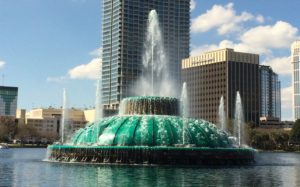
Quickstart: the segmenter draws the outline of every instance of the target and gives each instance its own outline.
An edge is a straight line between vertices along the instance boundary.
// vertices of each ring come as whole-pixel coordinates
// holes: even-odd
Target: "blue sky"
[[[19,86],[19,98],[18,107],[29,109],[33,107],[46,107],[51,106],[60,107],[62,102],[62,89],[66,88],[68,92],[70,105],[74,107],[93,107],[95,98],[95,85],[101,53],[101,18],[101,0],[0,0],[0,75],[4,75],[4,85]],[[207,50],[216,49],[220,47],[230,47],[240,51],[259,53],[261,64],[271,65],[274,71],[279,74],[282,85],[282,113],[283,119],[292,119],[292,110],[291,66],[289,59],[291,42],[299,37],[299,31],[300,26],[299,15],[294,8],[300,6],[300,0],[283,1],[279,0],[268,1],[254,0],[248,1],[194,0],[191,15],[191,53],[195,55]]]

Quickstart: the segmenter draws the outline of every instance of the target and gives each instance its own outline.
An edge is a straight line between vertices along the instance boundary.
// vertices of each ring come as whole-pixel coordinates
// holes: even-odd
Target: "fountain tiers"
[[[49,160],[52,160],[62,162],[79,162],[96,163],[119,164],[143,164],[150,165],[148,164],[171,165],[192,165],[196,166],[207,165],[246,165],[254,163],[254,156],[255,152],[253,149],[239,148],[241,149],[233,148],[210,148],[188,147],[160,147],[138,146],[78,146],[78,147],[63,145],[50,145],[51,153]]]
[[[56,161],[75,162],[119,163],[128,164],[152,164],[207,165],[234,164],[249,164],[253,162],[255,150],[246,148],[234,148],[227,135],[224,131],[220,130],[213,124],[206,121],[172,116],[178,113],[179,103],[177,99],[171,98],[145,97],[136,97],[123,100],[122,112],[124,115],[106,118],[90,124],[86,127],[78,130],[72,137],[70,145],[52,145],[47,148],[50,150],[50,160]],[[186,144],[183,144],[183,128],[185,128],[186,134]]]
[[[169,97],[161,97],[147,96],[144,96],[140,97],[129,97],[122,100],[121,105],[121,114],[128,115],[133,115],[137,114],[146,115],[173,115],[177,116],[180,112],[179,107],[179,103],[178,99]]]

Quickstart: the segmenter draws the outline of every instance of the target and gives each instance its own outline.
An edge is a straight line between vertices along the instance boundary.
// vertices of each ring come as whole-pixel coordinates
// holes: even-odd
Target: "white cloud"
[[[293,112],[292,107],[293,99],[293,90],[292,86],[289,87],[281,89],[281,102],[282,116],[282,120],[289,120],[289,121],[293,120]]]
[[[241,43],[235,43],[229,40],[223,40],[218,44],[213,44],[207,45],[207,44],[200,46],[192,46],[191,56],[192,54],[192,56],[201,54],[201,53],[209,51],[214,50],[225,48],[231,48],[235,50],[236,51],[241,52],[256,53],[258,54],[263,52],[265,53],[270,52],[264,48],[263,49],[258,47],[256,48],[252,48],[251,46]]]
[[[95,57],[102,58],[102,47],[99,48],[94,50],[89,53],[91,55]]]
[[[262,15],[258,15],[256,18],[256,21],[259,23],[264,23],[265,19]]]
[[[59,77],[49,77],[47,78],[47,82],[55,82],[60,83],[67,79],[67,77],[65,76],[61,76]]]
[[[68,71],[68,75],[70,78],[71,79],[98,79],[100,75],[101,66],[102,62],[102,59],[98,58],[94,58],[87,64],[83,64],[75,67]]]
[[[281,89],[281,103],[282,109],[291,109],[292,105],[293,97],[293,87],[291,86],[284,88]]]
[[[76,66],[72,68],[68,71],[67,75],[63,76],[53,77],[48,77],[47,80],[49,82],[62,82],[66,80],[73,79],[84,79],[95,80],[101,77],[102,61],[102,48],[98,48],[93,51],[92,50],[89,54],[95,57],[89,62],[89,63]]]
[[[191,0],[190,5],[190,10],[193,11],[195,9],[196,5],[196,1],[195,0]]]
[[[212,44],[208,45],[208,44],[200,46],[196,47],[198,46],[192,46],[191,56],[192,55],[193,56],[198,55],[204,52],[220,49],[225,48],[235,48],[235,44],[231,41],[227,40],[224,40],[222,41],[218,44]]]
[[[263,65],[266,65],[271,66],[274,72],[280,75],[288,75],[292,76],[292,65],[290,59],[290,57],[277,57],[275,58],[269,58],[262,62]]]
[[[4,67],[6,63],[5,62],[0,60],[0,69]]]
[[[235,43],[229,40],[224,40],[217,44],[204,45],[202,46],[192,48],[192,55],[196,52],[202,51],[207,49],[208,50],[222,48],[226,47],[235,49],[236,51],[253,53],[262,54],[266,54],[271,57],[272,53],[272,49],[288,49],[293,41],[299,38],[298,33],[298,29],[290,24],[282,21],[277,21],[274,25],[258,26],[251,29],[242,34],[240,38],[239,37],[239,42]]]
[[[245,11],[240,14],[237,14],[233,7],[234,7],[234,3],[228,3],[228,4],[224,6],[220,5],[214,5],[211,9],[206,11],[207,12],[203,14],[192,20],[191,31],[194,32],[204,32],[208,31],[212,29],[217,29],[218,33],[222,35],[225,34],[241,30],[242,26],[242,23],[245,22],[256,19],[253,15]],[[262,22],[263,18],[261,15],[258,19]]]
[[[289,48],[291,44],[291,42],[295,40],[297,37],[298,29],[294,27],[290,24],[286,22],[280,21],[279,21],[274,24],[275,25],[258,26],[251,29],[246,32],[242,35],[240,39],[242,43],[249,46],[254,48],[258,47],[267,50],[265,49],[272,48]]]

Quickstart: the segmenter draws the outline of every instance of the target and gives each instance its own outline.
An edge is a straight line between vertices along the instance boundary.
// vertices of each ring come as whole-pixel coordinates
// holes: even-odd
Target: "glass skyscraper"
[[[18,88],[16,87],[14,87],[0,86],[0,116],[16,116],[17,104]]]
[[[291,59],[293,66],[293,105],[294,120],[300,119],[300,77],[299,73],[300,69],[299,67],[300,45],[300,41],[296,41],[292,44],[291,49]]]
[[[260,117],[267,117],[281,119],[281,89],[280,82],[278,79],[278,75],[274,72],[270,66],[266,66],[262,65],[259,67],[260,75],[260,89],[261,93],[260,104],[261,102],[260,111]]]
[[[190,24],[190,0],[107,0],[103,0],[103,42],[102,75],[102,99],[105,109],[116,109],[123,98],[134,95],[132,90],[141,74],[142,74],[142,58],[146,33],[147,21],[149,12],[153,9],[157,11],[161,28],[163,35],[164,44],[166,53],[169,60],[169,70],[173,80],[178,84],[178,89],[181,84],[181,59],[189,57],[189,42],[190,38],[189,34]],[[174,92],[179,92],[175,88]]]

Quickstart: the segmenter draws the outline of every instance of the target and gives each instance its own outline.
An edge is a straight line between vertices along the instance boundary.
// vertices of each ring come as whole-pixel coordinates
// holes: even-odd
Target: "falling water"
[[[219,125],[220,125],[222,130],[225,131],[227,131],[226,117],[224,105],[224,99],[222,95],[220,99],[219,112]]]
[[[67,131],[68,127],[67,129],[68,116],[67,99],[67,92],[65,88],[63,90],[63,102],[62,111],[61,128],[61,140],[63,144],[66,140],[65,139],[68,132]]]
[[[187,89],[186,82],[184,82],[183,85],[181,94],[181,98],[180,99],[181,105],[180,110],[181,108],[181,113],[184,119],[183,124],[182,136],[182,140],[183,144],[186,144],[187,140],[186,142],[186,138],[187,132],[186,134],[187,127],[187,123],[188,123],[186,118],[188,117],[189,113],[189,107]]]
[[[102,97],[101,90],[101,86],[102,82],[100,77],[97,81],[96,91],[96,95],[95,110],[95,121],[96,121],[100,120],[103,116],[103,111],[101,97]]]
[[[181,113],[183,117],[188,117],[189,113],[189,107],[188,98],[187,89],[186,82],[184,82],[183,85],[181,95],[180,102],[181,100]]]
[[[160,27],[157,13],[155,10],[151,10],[149,14],[148,20],[147,31],[145,40],[144,44],[143,65],[143,74],[137,85],[135,90],[137,95],[154,96],[152,95],[159,96],[176,96],[176,93],[174,92],[173,81],[169,78],[168,61],[164,48],[163,37]]]
[[[236,96],[235,113],[234,130],[235,135],[237,136],[238,144],[239,148],[244,142],[242,141],[242,137],[244,133],[244,119],[243,110],[242,101],[239,92],[237,92]]]

